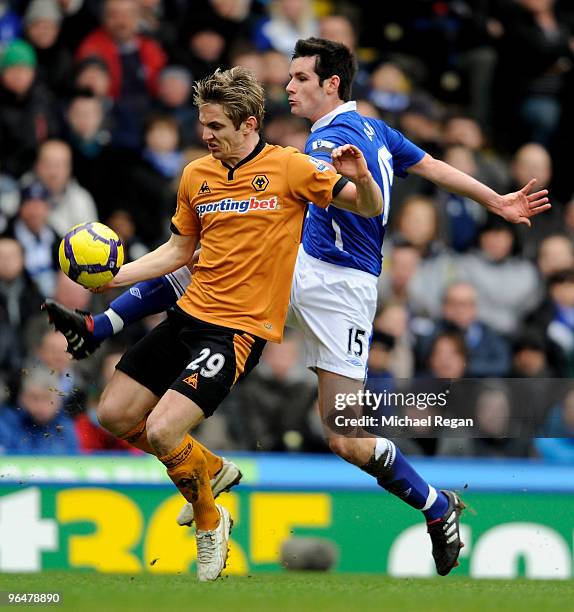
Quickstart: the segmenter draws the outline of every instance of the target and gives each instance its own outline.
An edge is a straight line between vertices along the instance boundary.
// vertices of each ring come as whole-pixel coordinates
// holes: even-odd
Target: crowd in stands
[[[314,0],[0,0],[0,453],[26,454],[135,451],[98,428],[94,407],[122,352],[161,319],[161,314],[128,328],[84,362],[69,360],[64,337],[51,329],[39,307],[50,296],[68,307],[101,312],[118,293],[93,296],[59,272],[57,250],[61,237],[76,223],[98,219],[115,229],[125,244],[128,260],[141,256],[167,239],[180,174],[186,163],[206,153],[192,100],[192,84],[217,68],[244,65],[254,71],[266,88],[267,108],[263,136],[269,142],[303,148],[310,126],[290,114],[286,94],[290,56],[297,38],[319,36],[343,42],[358,54],[358,73],[353,93],[362,114],[382,118],[431,154],[468,173],[502,193],[515,190],[534,177],[538,188],[549,187],[553,209],[527,227],[509,225],[462,197],[446,193],[414,176],[395,180],[369,365],[369,387],[375,389],[405,379],[445,378],[524,379],[531,390],[517,402],[501,381],[476,397],[477,416],[484,438],[398,440],[404,451],[426,455],[542,457],[574,461],[574,393],[555,398],[545,390],[545,380],[574,376],[574,192],[569,147],[574,128],[574,6],[567,0],[416,0],[378,3],[376,19],[369,1]],[[303,367],[301,337],[291,330],[281,345],[268,344],[261,363],[198,432],[213,449],[327,452],[317,411],[315,377]],[[540,437],[505,437],[499,423],[519,411],[528,411],[540,424]]]

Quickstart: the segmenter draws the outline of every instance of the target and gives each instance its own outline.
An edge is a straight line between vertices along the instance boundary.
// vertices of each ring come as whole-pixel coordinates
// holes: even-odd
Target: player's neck
[[[326,102],[317,112],[314,117],[310,117],[311,123],[315,123],[345,103],[345,102],[339,99],[334,100]]]

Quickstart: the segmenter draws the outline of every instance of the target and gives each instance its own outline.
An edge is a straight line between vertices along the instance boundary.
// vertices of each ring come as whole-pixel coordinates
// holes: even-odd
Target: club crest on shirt
[[[269,179],[264,175],[256,175],[252,181],[252,185],[256,191],[260,192],[261,191],[265,190],[269,184]]]

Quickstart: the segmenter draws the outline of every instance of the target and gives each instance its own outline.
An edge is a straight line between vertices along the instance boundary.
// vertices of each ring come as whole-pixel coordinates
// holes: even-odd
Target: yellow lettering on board
[[[250,538],[251,560],[255,563],[276,563],[279,559],[281,544],[291,536],[291,530],[295,527],[328,527],[331,522],[331,497],[327,494],[301,493],[252,493],[250,497]]]
[[[95,533],[84,535],[71,535],[69,539],[69,562],[71,567],[92,567],[102,572],[131,573],[141,572],[141,561],[131,550],[140,542],[143,526],[143,518],[139,507],[127,496],[113,490],[101,489],[83,488],[62,490],[57,496],[56,508],[58,522],[62,524],[81,522],[91,522],[96,528]]]

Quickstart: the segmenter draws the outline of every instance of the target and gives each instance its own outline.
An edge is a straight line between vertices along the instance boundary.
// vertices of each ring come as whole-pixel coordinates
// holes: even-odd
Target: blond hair
[[[194,86],[194,103],[199,107],[204,104],[209,103],[220,104],[223,108],[225,115],[230,118],[235,128],[239,129],[240,125],[252,115],[257,119],[257,130],[261,129],[263,122],[265,97],[263,88],[251,71],[241,66],[237,66],[225,71],[218,69],[211,75],[198,82]]]

